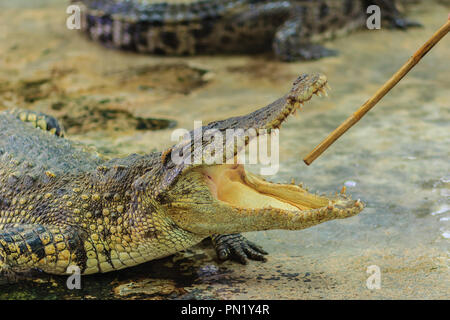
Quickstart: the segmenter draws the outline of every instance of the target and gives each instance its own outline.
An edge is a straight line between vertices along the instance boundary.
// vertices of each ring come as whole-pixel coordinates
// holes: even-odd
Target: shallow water
[[[90,143],[102,151],[113,155],[160,150],[170,145],[171,128],[155,131],[137,129],[136,119],[172,119],[179,127],[192,129],[194,120],[210,121],[246,113],[271,102],[289,90],[291,83],[299,73],[319,71],[327,75],[332,89],[329,98],[312,99],[297,117],[287,121],[280,133],[280,170],[271,180],[290,181],[292,177],[313,189],[328,193],[338,191],[345,185],[355,200],[359,198],[368,205],[360,215],[345,220],[333,221],[302,231],[272,231],[248,233],[247,237],[261,245],[271,254],[267,263],[251,262],[245,267],[231,262],[218,263],[211,249],[203,244],[171,257],[114,273],[84,277],[82,290],[66,290],[64,277],[41,276],[40,280],[0,288],[0,299],[108,298],[129,299],[199,298],[220,299],[271,299],[354,298],[449,299],[450,188],[449,133],[450,42],[447,36],[367,115],[308,168],[301,159],[329,133],[373,94],[445,20],[450,7],[428,2],[411,7],[408,16],[422,23],[425,27],[404,32],[395,30],[361,31],[327,43],[327,47],[338,50],[340,56],[312,62],[286,63],[275,62],[270,55],[175,58],[153,57],[108,50],[65,28],[65,5],[55,0],[48,0],[30,8],[27,1],[0,2],[0,86],[0,108],[9,108],[18,106],[48,112],[64,120],[70,138]],[[381,289],[369,290],[366,285],[367,267],[377,265],[381,272]],[[105,116],[105,110],[119,110],[119,116]],[[82,125],[74,126],[71,122],[82,117]],[[88,114],[96,114],[95,121]]]

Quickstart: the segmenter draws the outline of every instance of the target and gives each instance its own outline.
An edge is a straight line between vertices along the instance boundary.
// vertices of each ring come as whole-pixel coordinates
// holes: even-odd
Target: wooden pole
[[[441,28],[437,30],[429,40],[418,50],[409,59],[382,87],[353,114],[348,118],[315,148],[303,159],[306,164],[309,165],[318,157],[333,143],[349,129],[355,124],[372,108],[410,71],[431,48],[450,31],[450,15],[449,13],[449,19]]]

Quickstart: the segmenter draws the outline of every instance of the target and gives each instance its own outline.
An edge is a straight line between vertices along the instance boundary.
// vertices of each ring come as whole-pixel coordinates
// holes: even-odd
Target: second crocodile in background
[[[131,50],[145,53],[175,55],[187,55],[217,53],[257,53],[272,50],[280,60],[288,61],[316,59],[327,56],[336,55],[335,51],[321,46],[318,42],[325,40],[364,26],[367,18],[366,10],[369,5],[374,4],[380,7],[382,20],[391,26],[401,28],[419,25],[401,17],[393,0],[266,0],[148,0],[78,0],[73,2],[80,5],[82,9],[82,28],[93,39],[109,47]]]

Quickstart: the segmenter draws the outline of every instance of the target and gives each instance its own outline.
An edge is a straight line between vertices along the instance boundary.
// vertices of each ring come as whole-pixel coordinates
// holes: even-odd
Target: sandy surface
[[[218,264],[211,249],[205,244],[168,258],[110,274],[84,277],[82,291],[66,290],[64,277],[43,276],[40,280],[0,289],[0,298],[86,298],[153,299],[176,298],[244,299],[449,299],[450,177],[449,155],[450,145],[449,132],[450,42],[447,35],[383,101],[312,165],[306,168],[301,159],[324,137],[371,96],[446,19],[450,7],[427,1],[410,9],[409,17],[422,23],[424,28],[405,31],[392,30],[360,31],[325,45],[340,52],[340,56],[313,62],[283,63],[275,61],[270,54],[181,58],[143,56],[106,49],[65,28],[65,5],[62,1],[48,0],[31,6],[27,1],[0,1],[0,109],[23,107],[50,113],[62,119],[70,138],[83,141],[113,155],[160,150],[172,144],[169,138],[174,126],[191,129],[195,120],[210,121],[246,113],[271,102],[286,92],[299,73],[318,71],[326,74],[333,89],[329,99],[313,99],[301,113],[286,124],[280,134],[280,171],[271,180],[290,181],[292,177],[321,192],[335,192],[345,184],[349,193],[365,202],[368,207],[359,215],[348,220],[334,221],[302,231],[274,231],[250,233],[248,237],[263,246],[271,255],[266,263],[252,262],[245,266],[229,262]],[[377,265],[381,272],[381,288],[373,291],[367,288],[367,267]]]

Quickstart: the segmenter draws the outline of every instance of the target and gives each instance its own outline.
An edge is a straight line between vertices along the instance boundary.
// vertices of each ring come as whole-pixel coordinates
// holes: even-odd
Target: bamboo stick
[[[349,129],[355,124],[371,109],[383,98],[385,94],[391,90],[420,60],[429,50],[449,32],[450,28],[450,13],[449,15],[449,19],[442,27],[438,29],[428,41],[418,50],[408,60],[379,90],[356,111],[349,117],[315,148],[303,159],[306,164],[309,165],[318,157],[333,143]]]

